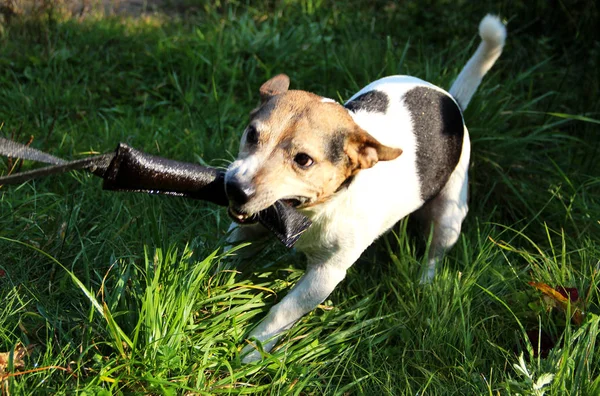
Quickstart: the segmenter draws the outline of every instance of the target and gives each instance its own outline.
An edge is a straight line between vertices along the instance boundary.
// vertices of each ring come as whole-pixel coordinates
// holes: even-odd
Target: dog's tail
[[[493,65],[500,55],[506,39],[506,29],[504,25],[498,17],[488,14],[481,21],[479,27],[479,33],[482,41],[475,53],[467,63],[453,84],[449,91],[463,110],[466,109],[473,95],[480,84],[483,77]]]

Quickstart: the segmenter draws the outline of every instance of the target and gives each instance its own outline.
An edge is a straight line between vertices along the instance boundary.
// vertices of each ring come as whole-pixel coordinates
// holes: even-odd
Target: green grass
[[[595,344],[600,328],[600,139],[598,134],[600,45],[595,35],[599,11],[594,2],[446,2],[332,2],[302,1],[196,4],[183,16],[74,18],[49,10],[37,16],[16,18],[0,27],[0,135],[25,142],[33,135],[33,146],[65,158],[80,158],[92,152],[108,152],[121,141],[145,151],[176,159],[226,166],[236,155],[238,141],[249,111],[257,104],[259,84],[278,72],[290,74],[293,87],[344,100],[373,79],[390,74],[412,74],[447,88],[477,46],[477,23],[487,11],[498,12],[509,22],[506,50],[478,91],[465,114],[473,143],[469,215],[462,235],[429,287],[417,283],[423,255],[402,222],[366,252],[329,299],[290,330],[277,349],[258,364],[241,365],[239,355],[249,331],[303,274],[303,257],[276,245],[243,262],[221,254],[228,222],[225,211],[207,204],[178,199],[101,191],[100,180],[80,172],[0,189],[0,352],[10,351],[19,342],[36,345],[24,368],[5,378],[2,390],[11,394],[367,394],[516,394],[591,395],[600,393],[600,348]],[[577,288],[580,299],[563,310],[551,307],[528,282]],[[580,324],[569,318],[579,309],[584,315]],[[7,173],[7,160],[0,159],[0,173]]]

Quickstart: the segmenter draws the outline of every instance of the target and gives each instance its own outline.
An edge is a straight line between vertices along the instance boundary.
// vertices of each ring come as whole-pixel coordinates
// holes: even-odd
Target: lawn
[[[531,2],[365,1],[263,1],[167,2],[166,13],[138,16],[70,15],[50,1],[37,12],[7,17],[0,21],[0,135],[70,160],[113,150],[119,142],[164,157],[223,167],[233,160],[249,113],[259,101],[258,88],[267,78],[285,71],[295,87],[343,101],[372,80],[391,74],[412,74],[447,89],[478,44],[477,25],[486,12],[500,13],[508,25],[508,39],[503,55],[484,80],[464,115],[472,140],[470,211],[458,243],[445,259],[431,286],[418,284],[424,251],[404,220],[367,250],[327,301],[288,331],[276,350],[257,364],[241,365],[240,352],[251,329],[303,274],[304,257],[273,242],[253,258],[242,260],[222,252],[229,222],[225,209],[179,198],[102,191],[100,180],[82,171],[0,188],[0,354],[0,386],[3,394],[198,394],[535,395],[600,395],[600,347],[595,344],[600,328],[600,74],[599,10],[596,2],[571,0]],[[0,157],[0,175],[19,165]],[[21,170],[37,166],[26,161]]]

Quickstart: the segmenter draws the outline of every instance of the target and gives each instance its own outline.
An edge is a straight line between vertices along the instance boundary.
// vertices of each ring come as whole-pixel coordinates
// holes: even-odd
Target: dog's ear
[[[350,159],[351,166],[354,172],[364,169],[370,168],[380,161],[387,161],[395,159],[403,153],[402,149],[398,148],[394,148],[383,145],[372,136],[358,127],[357,130],[350,134],[347,141],[346,153]]]
[[[263,103],[269,100],[274,96],[284,93],[288,90],[290,84],[290,80],[288,76],[284,74],[280,74],[273,77],[264,83],[260,88],[259,93],[260,91],[261,100]]]

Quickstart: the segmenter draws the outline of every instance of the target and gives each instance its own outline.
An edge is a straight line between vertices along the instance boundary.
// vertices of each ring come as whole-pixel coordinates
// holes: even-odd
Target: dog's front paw
[[[426,285],[431,284],[435,276],[435,268],[431,269],[427,268],[422,271],[419,284],[420,283],[422,285]]]
[[[426,285],[431,284],[435,276],[437,267],[439,259],[435,257],[428,260],[427,264],[422,270],[420,280],[420,285]]]
[[[243,348],[241,353],[242,359],[242,363],[246,364],[258,361],[262,359],[264,353],[267,353],[271,351],[277,343],[280,338],[280,335],[273,336],[269,337],[262,337],[251,334],[249,338],[250,340],[248,344]],[[260,343],[256,341],[259,339]]]

